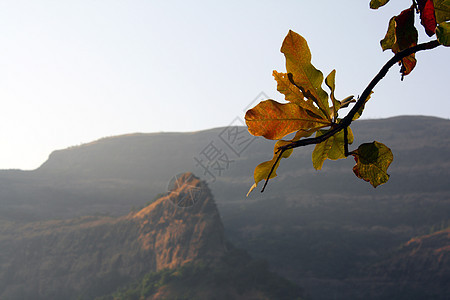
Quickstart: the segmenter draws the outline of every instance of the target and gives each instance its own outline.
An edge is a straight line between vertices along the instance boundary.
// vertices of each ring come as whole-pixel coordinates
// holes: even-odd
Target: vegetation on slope
[[[158,272],[148,273],[140,280],[120,289],[111,295],[97,298],[97,300],[130,300],[153,299],[215,299],[219,300],[238,299],[281,299],[292,300],[299,299],[302,292],[297,286],[269,271],[267,263],[260,260],[252,260],[245,251],[234,249],[223,256],[220,261],[213,265],[209,265],[202,263],[189,263],[177,269],[165,269]]]

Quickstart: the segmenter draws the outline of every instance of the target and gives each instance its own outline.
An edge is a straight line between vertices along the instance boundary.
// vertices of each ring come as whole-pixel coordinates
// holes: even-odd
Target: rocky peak
[[[191,173],[185,173],[174,177],[169,185],[169,192],[158,200],[134,214],[130,215],[130,219],[137,220],[140,225],[139,238],[144,249],[155,252],[156,258],[156,269],[171,268],[180,266],[186,263],[197,259],[208,260],[216,258],[224,254],[226,247],[223,226],[211,193],[205,182],[201,181]]]

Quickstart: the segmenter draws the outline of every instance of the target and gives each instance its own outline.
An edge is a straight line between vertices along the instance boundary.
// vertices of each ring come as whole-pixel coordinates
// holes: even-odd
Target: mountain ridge
[[[165,133],[135,134],[103,139],[87,144],[53,152],[49,159],[39,168],[33,171],[0,171],[0,217],[12,216],[16,219],[64,218],[97,213],[119,215],[128,212],[131,206],[140,207],[152,199],[153,195],[166,192],[168,183],[174,175],[188,171],[199,174],[202,179],[210,182],[218,204],[223,205],[231,201],[245,201],[245,195],[252,184],[252,173],[256,165],[271,158],[274,143],[258,137],[238,156],[225,144],[221,134],[227,128],[236,128],[246,138],[252,138],[243,127],[226,127],[191,133]],[[376,190],[377,194],[393,192],[401,184],[404,191],[447,192],[447,185],[435,186],[441,176],[446,176],[445,166],[450,167],[450,154],[445,150],[450,142],[450,121],[438,118],[420,117],[396,117],[387,119],[356,121],[352,126],[355,137],[354,145],[375,140],[385,143],[394,152],[394,161],[388,171],[391,175],[390,181]],[[294,185],[308,192],[320,181],[328,182],[320,193],[348,193],[345,189],[367,193],[373,191],[365,183],[353,176],[353,160],[326,161],[321,172],[317,172],[311,167],[311,146],[296,149],[289,160],[281,162],[277,178],[272,181],[264,194],[253,193],[248,200],[276,197],[276,193],[290,193]],[[213,144],[232,161],[219,175],[217,171],[215,181],[210,178],[194,159],[202,157],[202,152],[209,144]],[[295,184],[291,182],[293,178],[303,178]],[[416,181],[421,177],[426,180],[426,184]],[[31,209],[32,203],[39,204]]]

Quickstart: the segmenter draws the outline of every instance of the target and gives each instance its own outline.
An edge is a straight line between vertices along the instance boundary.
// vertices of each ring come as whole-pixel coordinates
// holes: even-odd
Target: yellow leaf
[[[332,70],[325,80],[325,84],[329,87],[330,91],[330,96],[333,107],[333,111],[332,109],[331,114],[332,119],[336,122],[337,120],[338,114],[338,110],[347,106],[352,102],[356,102],[355,101],[352,96],[350,96],[341,101],[340,101],[335,98],[335,78],[336,70]]]
[[[290,30],[283,42],[281,52],[285,55],[287,72],[292,74],[294,83],[303,89],[302,92],[305,97],[315,102],[318,107],[329,121],[330,119],[330,110],[328,100],[328,94],[323,90],[321,86],[323,82],[323,76],[322,72],[316,69],[311,63],[311,53],[305,39],[298,34]]]
[[[314,113],[322,118],[326,119],[326,116],[316,107],[311,99],[307,99],[303,94],[300,89],[291,83],[286,73],[279,73],[274,70],[273,75],[277,83],[277,91],[285,95],[285,99],[290,102],[298,105]]]
[[[280,163],[281,158],[287,158],[293,153],[293,149],[286,150],[282,155],[278,161],[277,160],[279,153],[279,148],[288,144],[301,138],[310,136],[314,132],[319,128],[314,128],[309,130],[301,130],[297,132],[294,138],[288,141],[284,140],[280,140],[275,144],[273,158],[269,161],[264,162],[260,164],[255,168],[254,173],[254,178],[255,182],[247,193],[247,197],[257,186],[260,181],[268,179],[269,174],[273,166],[273,171],[269,179],[271,179],[277,176],[276,171]]]
[[[344,140],[344,130],[340,131],[326,140],[316,145],[314,150],[312,156],[313,165],[316,170],[320,170],[322,168],[323,164],[326,159],[335,160],[346,158],[344,148],[345,143]],[[347,127],[348,133],[348,143],[352,144],[354,139],[353,134],[350,128],[351,127]],[[328,131],[319,130],[315,136],[319,136],[324,134]]]

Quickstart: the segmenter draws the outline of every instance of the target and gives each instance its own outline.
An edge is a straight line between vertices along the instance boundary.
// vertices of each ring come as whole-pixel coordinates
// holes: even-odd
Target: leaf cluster
[[[325,160],[338,160],[352,155],[357,163],[353,169],[356,176],[371,183],[375,187],[386,182],[389,178],[387,170],[393,159],[392,152],[388,147],[377,141],[360,145],[356,150],[349,152],[348,146],[353,143],[353,134],[349,126],[351,122],[359,118],[364,110],[365,104],[370,98],[373,88],[384,76],[392,65],[398,62],[401,66],[402,79],[412,71],[416,64],[415,52],[434,48],[440,45],[450,46],[449,30],[450,10],[450,0],[414,0],[411,7],[390,19],[387,34],[381,42],[382,50],[392,49],[394,56],[379,72],[357,100],[352,95],[340,100],[335,97],[335,83],[336,71],[332,70],[324,79],[323,73],[312,65],[310,50],[306,41],[301,35],[290,30],[283,42],[281,50],[286,60],[286,73],[273,72],[278,92],[284,95],[286,103],[280,103],[271,99],[263,101],[246,112],[245,118],[250,134],[277,141],[275,145],[272,159],[258,165],[254,172],[254,183],[250,189],[249,194],[261,180],[266,180],[263,191],[269,179],[276,177],[281,158],[287,158],[292,154],[293,148],[315,144],[312,156],[313,167],[317,170],[321,169]],[[418,34],[414,23],[415,13],[420,15],[421,23],[429,36],[436,35],[438,40],[418,45]],[[371,0],[370,7],[375,10],[388,3],[389,0]],[[339,117],[340,110],[354,104],[349,113],[343,118]],[[324,83],[328,91],[324,91]]]
[[[417,45],[418,41],[418,32],[415,26],[415,13],[419,14],[421,23],[427,35],[430,36],[436,35],[438,42],[445,46],[450,46],[450,14],[450,0],[414,0],[412,6],[402,11],[399,15],[394,16],[390,19],[386,35],[381,42],[381,46],[384,51],[390,49],[396,54],[404,50]],[[402,78],[413,70],[416,64],[415,54],[413,53],[400,60]],[[370,5],[371,9],[377,9],[390,1],[388,0],[371,0]]]

